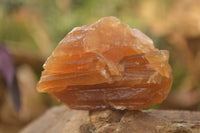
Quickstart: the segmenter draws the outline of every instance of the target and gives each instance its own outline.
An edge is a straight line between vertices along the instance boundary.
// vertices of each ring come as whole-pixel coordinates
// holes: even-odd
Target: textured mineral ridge
[[[165,50],[159,50],[154,47],[153,41],[137,29],[132,29],[127,25],[121,23],[116,17],[105,17],[93,24],[75,28],[69,33],[65,37],[59,44],[51,55],[44,64],[44,70],[37,87],[39,92],[47,92],[59,101],[65,104],[72,109],[93,110],[116,109],[125,110],[123,109],[134,110],[150,107],[149,106],[160,103],[166,98],[170,90],[172,82],[172,74],[170,65],[168,64],[169,52]]]

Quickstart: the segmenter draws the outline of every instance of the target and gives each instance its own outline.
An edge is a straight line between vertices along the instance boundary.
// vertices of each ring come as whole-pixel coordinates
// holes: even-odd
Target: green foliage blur
[[[140,8],[142,1],[140,0],[101,0],[62,0],[37,0],[33,1],[19,0],[0,0],[0,40],[5,42],[9,45],[15,48],[16,46],[20,49],[35,53],[41,52],[47,56],[63,37],[71,30],[75,27],[80,26],[87,24],[90,24],[103,17],[108,16],[115,16],[122,20],[122,22],[129,24],[131,27],[138,28],[148,35],[148,24],[140,16]],[[42,49],[43,45],[47,46]],[[49,44],[43,44],[47,42]],[[41,40],[39,39],[45,37]]]

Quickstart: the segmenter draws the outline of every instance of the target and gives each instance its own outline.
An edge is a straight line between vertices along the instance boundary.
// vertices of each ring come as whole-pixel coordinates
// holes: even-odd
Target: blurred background
[[[139,29],[148,36],[153,39],[155,46],[160,49],[166,49],[170,51],[170,63],[172,67],[174,79],[172,89],[167,99],[162,104],[154,106],[151,108],[164,109],[193,110],[200,111],[200,14],[200,0],[167,0],[163,1],[159,0],[36,0],[32,1],[24,0],[0,0],[0,74],[0,133],[15,133],[45,112],[49,107],[60,104],[55,101],[47,94],[39,94],[36,90],[36,85],[41,73],[43,63],[64,36],[75,27],[81,26],[86,24],[90,24],[105,16],[116,16],[124,23],[130,25],[130,27]],[[8,57],[1,54],[7,50]],[[16,92],[17,88],[19,88],[20,95]],[[10,72],[4,73],[5,68]],[[19,96],[21,100],[21,106],[19,103]],[[13,85],[16,90],[12,90]],[[12,73],[9,71],[12,67]],[[10,79],[8,75],[12,75]]]

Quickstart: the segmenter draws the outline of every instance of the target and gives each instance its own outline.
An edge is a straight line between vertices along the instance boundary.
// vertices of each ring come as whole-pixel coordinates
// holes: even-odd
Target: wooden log
[[[122,111],[116,110],[94,111],[85,111],[71,110],[63,105],[61,106],[55,107],[49,110],[42,116],[24,128],[20,133],[36,133],[34,132],[41,133],[200,133],[200,112],[182,111],[158,110],[153,110],[131,111],[126,110]]]

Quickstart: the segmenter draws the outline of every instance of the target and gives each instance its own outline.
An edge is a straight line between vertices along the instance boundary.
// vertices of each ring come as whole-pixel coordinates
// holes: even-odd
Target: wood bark
[[[49,110],[42,116],[33,122],[23,129],[20,133],[36,133],[34,132],[41,133],[200,133],[200,112],[182,111],[158,110],[150,110],[134,111],[122,110],[124,111],[116,110],[94,111],[87,111],[71,110],[63,105],[61,106],[55,107]]]

